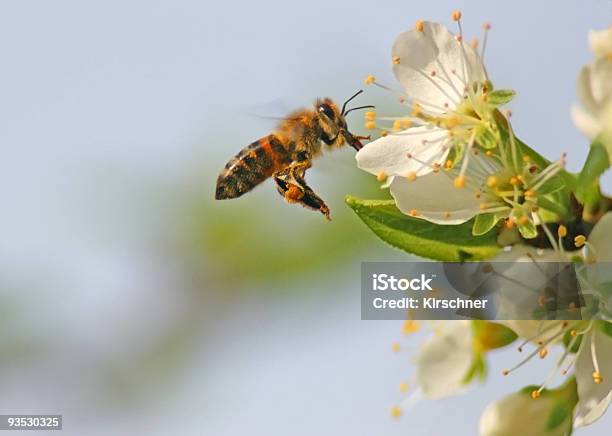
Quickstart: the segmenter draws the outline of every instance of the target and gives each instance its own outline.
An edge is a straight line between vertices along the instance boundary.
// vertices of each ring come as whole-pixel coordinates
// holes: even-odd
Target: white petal
[[[604,57],[612,55],[612,27],[599,31],[595,31],[591,30],[588,35],[589,45],[592,51],[596,56],[600,57]]]
[[[607,409],[612,399],[612,338],[594,326],[591,332],[585,335],[576,362],[576,378],[579,401],[576,407],[574,426],[578,427],[587,425],[597,420]],[[603,379],[602,383],[598,384],[594,382],[592,375],[595,370],[591,354],[591,341],[595,341],[597,359]]]
[[[590,82],[591,92],[594,99],[597,103],[599,111],[609,102],[612,97],[612,60],[605,58],[597,60],[595,63],[589,66],[591,71],[590,76]]]
[[[553,429],[547,430],[547,420],[555,405],[553,397],[544,396],[534,401],[528,393],[519,392],[507,396],[490,404],[482,414],[479,425],[479,435],[484,436],[512,436],[516,435],[527,436],[566,436],[569,425],[569,418]]]
[[[591,140],[598,136],[602,128],[601,123],[589,113],[579,107],[573,106],[571,109],[571,113],[572,119],[577,128],[586,136]]]
[[[467,44],[460,44],[450,32],[442,24],[425,22],[423,31],[411,30],[400,34],[395,40],[392,51],[392,55],[399,58],[399,63],[394,66],[394,73],[408,95],[422,102],[429,103],[443,109],[446,103],[452,109],[460,102],[466,86],[475,81],[481,82],[485,80],[486,76],[481,60],[475,50]]]
[[[589,243],[592,245],[596,253],[598,262],[612,262],[612,212],[608,212],[602,217],[594,227],[588,238]]]
[[[465,388],[464,380],[473,362],[472,337],[471,325],[469,321],[450,321],[447,329],[439,334],[436,334],[424,343],[417,358],[417,381],[425,396],[432,399],[445,397],[457,394]]]
[[[391,185],[390,191],[396,202],[397,207],[403,212],[407,214],[414,210],[418,211],[418,216],[432,222],[439,224],[460,224],[469,220],[479,212],[479,202],[472,191],[466,188],[460,189],[455,188],[451,176],[442,170],[438,173],[431,173],[425,176],[419,177],[414,181],[410,181],[404,178],[396,178]]]
[[[383,172],[388,176],[400,176],[404,177],[413,171],[418,175],[425,175],[432,171],[431,164],[436,163],[443,164],[448,153],[448,149],[445,145],[447,138],[446,132],[436,128],[432,129],[423,126],[388,135],[377,139],[365,145],[356,155],[357,164],[359,168],[376,175]],[[408,154],[412,154],[413,158],[408,158]]]

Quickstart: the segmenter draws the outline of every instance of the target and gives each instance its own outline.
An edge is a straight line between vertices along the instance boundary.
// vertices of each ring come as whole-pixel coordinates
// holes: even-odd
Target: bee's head
[[[345,115],[353,110],[367,108],[372,108],[375,106],[363,106],[347,110],[345,105],[362,92],[361,90],[343,103],[342,110],[339,110],[337,105],[331,99],[327,98],[317,101],[316,108],[320,127],[321,127],[324,139],[329,145],[339,147],[347,143],[357,150],[363,147],[359,139],[368,139],[370,138],[355,136],[348,131]]]

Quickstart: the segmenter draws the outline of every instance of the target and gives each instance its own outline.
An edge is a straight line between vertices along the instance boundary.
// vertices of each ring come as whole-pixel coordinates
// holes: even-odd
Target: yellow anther
[[[478,38],[473,38],[470,42],[470,46],[475,49],[479,46],[479,42]]]
[[[445,164],[445,168],[448,169],[452,169],[454,165],[452,160],[447,160]]]
[[[493,176],[489,176],[487,179],[487,186],[490,188],[497,186],[498,182],[498,181],[497,177]]]
[[[519,181],[523,182],[523,176],[520,174],[516,176]]]
[[[479,206],[479,210],[482,211],[486,210],[488,207],[489,206],[485,203],[480,203]]]
[[[528,224],[529,222],[529,218],[526,216],[524,215],[519,218],[519,224],[524,225]]]
[[[393,130],[396,131],[400,131],[402,128],[402,124],[400,120],[395,120],[393,123]]]
[[[494,153],[490,150],[487,150],[485,153],[486,156],[491,157],[493,154]]]
[[[514,228],[515,224],[514,219],[511,217],[510,217],[506,220],[505,224],[508,229]]]
[[[382,137],[386,137],[388,134],[388,132],[384,130],[382,132],[381,130],[381,135]]]
[[[376,123],[373,121],[367,121],[365,124],[365,128],[368,129],[376,129]]]
[[[536,196],[536,194],[535,192],[531,190],[528,190],[524,192],[524,196],[527,198],[532,198]]]
[[[516,177],[511,177],[510,181],[509,182],[511,185],[516,186],[519,182],[518,178]]]
[[[578,333],[577,330],[573,329],[570,331],[570,335],[573,337],[576,337]]]
[[[527,155],[523,155],[522,159],[524,163],[529,163],[530,161],[530,157]]]
[[[480,199],[482,195],[483,194],[479,191],[477,191],[474,193],[475,197],[475,198]]]
[[[364,115],[365,119],[369,121],[372,121],[376,119],[376,112],[372,111],[366,111]]]
[[[410,209],[409,215],[413,217],[416,217],[418,215],[418,211],[416,209],[412,209],[411,211]]]
[[[462,15],[461,12],[462,11],[456,10],[452,12],[452,17],[453,21],[458,21],[460,20]]]
[[[402,328],[402,333],[406,334],[410,334],[418,332],[420,329],[420,325],[417,321],[411,320],[406,320],[403,325]]]
[[[399,352],[401,348],[400,344],[398,343],[393,343],[391,347],[392,351],[395,352]]]
[[[412,171],[408,173],[406,177],[411,182],[416,180],[417,179],[417,175],[416,172]]]
[[[536,399],[540,397],[541,394],[539,390],[535,390],[531,392],[531,397],[532,399]]]
[[[448,129],[452,129],[458,125],[460,121],[458,117],[450,117],[445,119],[445,124],[447,128]]]
[[[464,188],[465,186],[465,177],[461,176],[455,178],[453,183],[455,188]]]
[[[566,237],[568,232],[567,227],[563,225],[560,225],[557,232],[559,237],[562,238]]]
[[[574,239],[574,243],[577,248],[580,248],[584,246],[586,242],[586,237],[583,235],[577,235]]]
[[[424,30],[424,21],[422,20],[417,20],[415,24],[415,29],[420,32],[423,32]]]
[[[401,120],[401,124],[402,128],[406,129],[411,127],[412,125],[412,121],[407,119],[405,120]]]
[[[538,353],[540,358],[543,359],[548,355],[548,351],[546,347],[540,349],[539,353]]]
[[[400,64],[400,57],[398,56],[393,56],[392,61],[394,65],[396,65]]]
[[[593,381],[597,384],[599,384],[603,382],[603,378],[600,372],[596,371],[592,373]]]
[[[381,182],[387,179],[387,174],[383,171],[382,171],[377,174],[377,179],[380,183]]]
[[[394,406],[390,409],[390,413],[393,418],[397,418],[401,417],[402,413],[402,411],[400,407],[398,406]]]
[[[371,75],[367,75],[364,81],[365,86],[366,85],[370,85],[374,83],[375,83],[375,76]]]
[[[506,376],[510,373],[509,370],[504,369],[502,372],[502,375]]]
[[[447,211],[445,212],[444,213],[444,218],[446,219],[450,219],[451,215],[451,213]]]
[[[412,110],[411,112],[412,116],[418,117],[422,114],[422,110],[421,106],[417,103],[414,103],[412,106]]]
[[[407,392],[409,388],[409,385],[407,383],[403,382],[399,384],[399,391],[403,393]]]

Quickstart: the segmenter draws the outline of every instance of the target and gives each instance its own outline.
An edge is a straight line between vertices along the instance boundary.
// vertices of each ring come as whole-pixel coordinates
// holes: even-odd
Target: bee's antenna
[[[352,108],[348,110],[342,114],[343,116],[346,115],[352,111],[360,109],[371,108],[375,108],[375,106],[373,105],[364,105],[366,106],[361,106],[353,108]]]
[[[357,92],[347,100],[344,103],[342,107],[341,115],[343,116],[348,112],[345,112],[347,104],[352,100],[362,93],[363,93],[363,89]]]

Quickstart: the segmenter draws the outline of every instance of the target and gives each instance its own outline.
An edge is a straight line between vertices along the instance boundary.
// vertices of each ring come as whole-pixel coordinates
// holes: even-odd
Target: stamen
[[[422,20],[418,20],[415,24],[415,29],[419,32],[423,32],[424,30],[424,21]]]
[[[387,174],[383,171],[382,171],[377,174],[377,179],[379,182],[383,182],[387,177]]]
[[[402,409],[398,406],[394,406],[390,409],[390,413],[392,417],[397,419],[397,418],[401,417],[402,413]]]
[[[586,241],[586,237],[583,235],[577,235],[574,239],[574,245],[578,248],[580,248],[584,246]]]
[[[412,171],[408,173],[406,177],[411,182],[416,180],[417,179],[417,175],[416,172]]]
[[[395,353],[399,352],[401,348],[401,347],[399,343],[393,343],[391,347],[392,351]]]
[[[364,83],[365,85],[369,85],[374,84],[376,80],[374,75],[369,75],[365,77]]]

